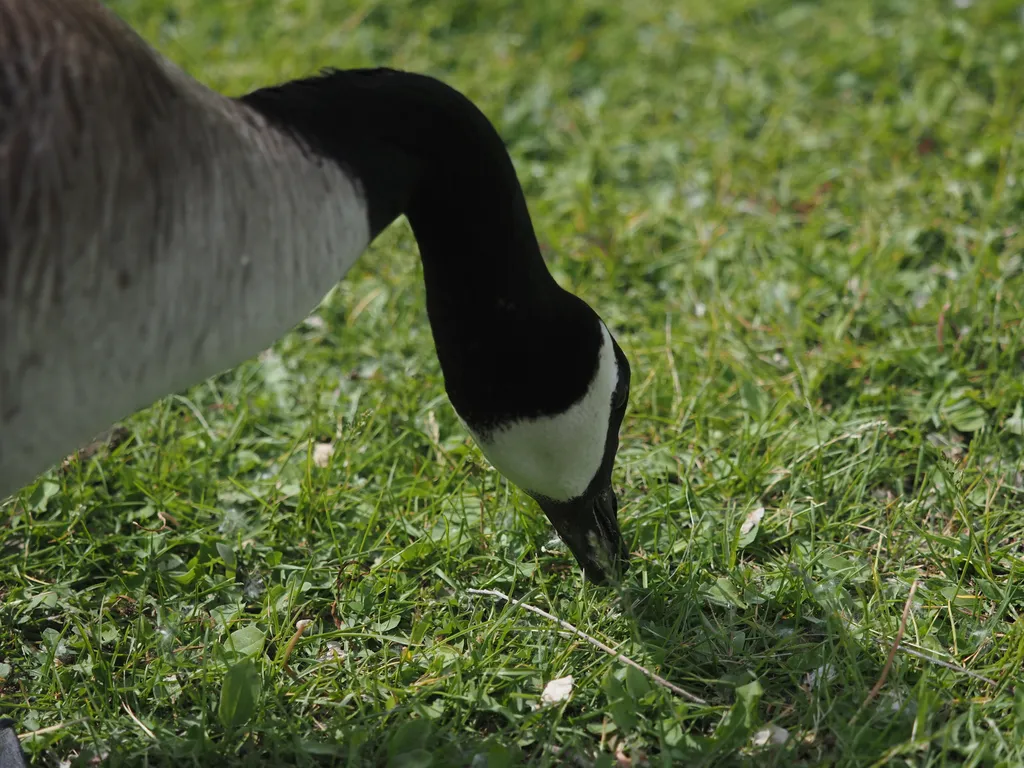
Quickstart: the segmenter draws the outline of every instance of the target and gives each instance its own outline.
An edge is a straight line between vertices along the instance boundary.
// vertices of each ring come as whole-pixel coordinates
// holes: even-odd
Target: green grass
[[[634,567],[619,590],[588,587],[536,507],[486,465],[447,405],[430,336],[415,245],[403,221],[385,234],[315,314],[263,357],[129,419],[125,442],[48,475],[0,511],[0,706],[24,732],[50,728],[25,743],[43,766],[109,753],[109,764],[488,766],[616,764],[686,765],[1013,766],[1024,763],[1022,540],[1024,536],[1024,342],[1024,155],[1024,43],[1018,3],[979,0],[969,9],[930,0],[800,3],[778,0],[433,1],[178,0],[117,0],[112,5],[168,56],[211,85],[232,94],[326,66],[388,65],[440,75],[479,103],[505,135],[520,171],[547,259],[560,282],[592,303],[614,329],[634,368],[633,394],[615,477]],[[624,666],[544,619],[466,590],[499,589],[570,622],[709,702],[699,706],[626,674]],[[901,649],[877,698],[857,713],[882,671],[913,581],[919,580]],[[568,702],[539,708],[544,683],[571,673],[576,685]],[[789,732],[784,745],[756,747],[752,734],[770,724]],[[330,440],[337,448],[325,468],[312,461],[313,445]],[[313,621],[286,661],[283,656],[300,618]]]

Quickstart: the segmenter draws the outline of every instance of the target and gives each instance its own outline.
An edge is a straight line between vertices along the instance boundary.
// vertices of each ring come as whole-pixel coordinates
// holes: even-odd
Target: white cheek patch
[[[603,337],[598,368],[587,392],[568,409],[559,414],[531,419],[523,419],[498,428],[489,433],[487,441],[470,430],[485,456],[495,468],[514,484],[527,491],[560,501],[567,501],[584,493],[602,464],[611,413],[611,401],[618,379],[618,368],[610,335],[602,322],[601,327]]]

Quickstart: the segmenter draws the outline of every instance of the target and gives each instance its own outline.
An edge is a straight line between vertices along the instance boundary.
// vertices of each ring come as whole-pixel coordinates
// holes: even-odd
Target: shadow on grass
[[[605,697],[582,695],[555,712],[512,713],[508,688],[448,714],[423,714],[435,697],[427,697],[375,714],[351,715],[351,702],[339,701],[333,711],[320,705],[314,712],[295,713],[287,691],[268,698],[252,733],[227,733],[217,723],[205,728],[162,708],[138,721],[133,716],[114,726],[74,722],[27,745],[34,766],[174,766],[343,765],[426,766],[598,765],[609,755],[608,735],[627,731],[628,719],[646,723],[644,731],[658,733],[658,739],[626,739],[629,751],[645,754],[648,765],[796,765],[845,764],[844,753],[876,757],[910,742],[921,705],[914,691],[923,674],[898,663],[882,693],[865,712],[857,712],[882,669],[886,651],[877,644],[856,640],[848,629],[809,616],[764,621],[763,612],[786,612],[768,601],[746,611],[701,607],[695,581],[675,595],[666,583],[645,592],[626,587],[622,594],[632,600],[636,638],[630,650],[649,668],[707,701],[706,706],[687,702],[655,686],[640,693],[625,685],[626,710],[598,680]],[[961,713],[949,703],[941,717],[952,720]],[[767,744],[751,748],[768,726]],[[590,645],[581,643],[569,653],[589,653]],[[17,763],[0,763],[0,768],[20,768]],[[959,754],[954,742],[948,754]],[[771,744],[782,733],[784,742]]]
[[[287,681],[266,693],[250,722],[251,733],[225,731],[217,721],[196,722],[217,712],[216,693],[185,681],[176,704],[147,707],[147,692],[116,686],[115,702],[90,702],[93,720],[70,720],[25,744],[35,766],[137,766],[362,765],[413,766],[598,765],[621,733],[628,751],[645,754],[649,765],[797,765],[842,764],[847,753],[865,761],[911,743],[923,709],[933,729],[954,721],[970,708],[938,690],[960,681],[955,673],[899,656],[880,696],[865,711],[857,713],[883,668],[888,647],[854,618],[861,607],[849,583],[812,578],[794,566],[744,583],[741,568],[732,569],[728,580],[702,565],[652,563],[643,577],[634,571],[619,588],[616,599],[602,592],[594,606],[613,613],[600,638],[619,652],[707,702],[694,704],[656,685],[639,686],[620,675],[621,686],[609,685],[608,676],[625,672],[625,667],[558,625],[504,601],[462,594],[451,607],[462,625],[504,633],[500,640],[469,642],[462,654],[415,682],[393,673],[398,656],[385,654],[373,679],[339,667],[336,680],[314,696]],[[572,699],[552,711],[525,703],[528,674],[568,668],[578,678]],[[3,705],[25,731],[31,710],[54,705],[24,689],[13,697],[9,688]],[[370,658],[381,651],[377,640],[361,642]],[[768,727],[768,744],[751,749]],[[17,629],[24,639],[35,621]],[[536,606],[558,613],[538,597]],[[548,647],[540,660],[536,647]],[[574,605],[585,612],[585,600]]]
[[[331,727],[317,737],[295,735],[296,721],[270,719],[261,721],[259,733],[249,733],[237,739],[228,736],[212,739],[193,729],[183,735],[157,730],[146,740],[130,739],[130,747],[110,743],[98,749],[65,733],[41,749],[26,748],[26,753],[35,755],[30,763],[0,762],[0,768],[76,768],[88,766],[163,766],[209,768],[213,766],[283,766],[370,765],[414,767],[419,766],[467,766],[560,765],[564,763],[593,764],[593,754],[582,750],[550,748],[540,744],[518,748],[512,734],[483,735],[470,733],[454,724],[436,726],[420,719],[407,719],[401,726],[381,729]]]

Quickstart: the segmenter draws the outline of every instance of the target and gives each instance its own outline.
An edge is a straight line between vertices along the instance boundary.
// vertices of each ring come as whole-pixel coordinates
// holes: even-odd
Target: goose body
[[[541,257],[520,185],[503,143],[485,116],[463,95],[431,77],[382,69],[332,71],[229,98],[210,90],[168,61],[96,0],[0,0],[0,499],[17,490],[118,419],[253,357],[303,320],[381,231],[402,214],[411,224],[423,261],[428,315],[450,402],[496,469],[535,498],[592,580],[603,581],[609,565],[626,566],[610,476],[628,394],[629,364],[610,332],[589,306],[554,283]]]

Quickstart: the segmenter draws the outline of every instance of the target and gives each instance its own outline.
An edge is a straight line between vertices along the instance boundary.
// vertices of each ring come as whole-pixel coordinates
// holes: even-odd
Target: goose
[[[586,302],[558,285],[545,264],[512,160],[496,128],[468,97],[434,77],[386,68],[329,69],[230,98],[204,86],[163,56],[99,0],[0,0],[0,500],[18,491],[110,425],[162,399],[251,359],[304,320],[381,232],[403,214],[411,227],[421,256],[428,319],[449,402],[490,465],[536,501],[591,583],[604,584],[629,568],[611,476],[629,393],[630,363],[607,326]]]
[[[0,768],[26,768],[27,764],[25,756],[14,728],[14,721],[8,718],[2,718],[0,722]]]

